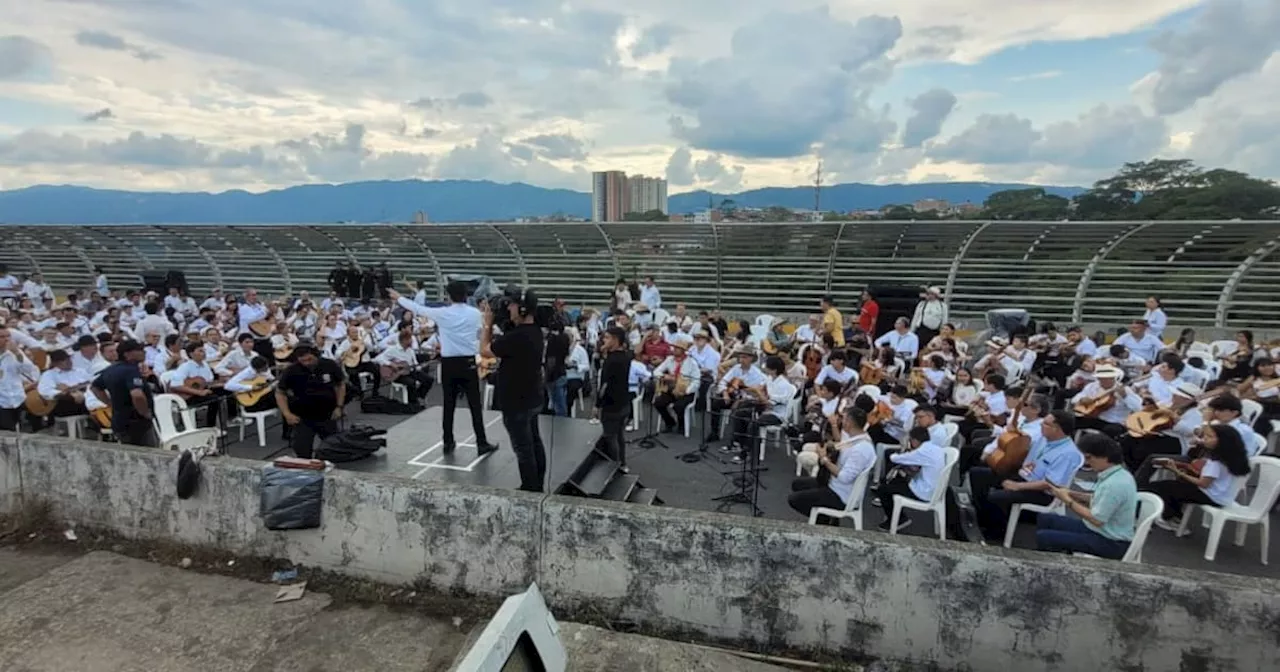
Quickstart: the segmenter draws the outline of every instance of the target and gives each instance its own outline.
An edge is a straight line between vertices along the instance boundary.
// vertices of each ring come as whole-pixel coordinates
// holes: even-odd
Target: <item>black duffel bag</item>
[[[335,463],[353,462],[367,458],[386,447],[385,432],[364,426],[355,426],[323,438],[314,453],[314,458]]]

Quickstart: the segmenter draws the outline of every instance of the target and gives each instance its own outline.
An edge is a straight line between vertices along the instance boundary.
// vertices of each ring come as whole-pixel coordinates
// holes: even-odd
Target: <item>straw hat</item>
[[[1114,379],[1119,380],[1123,378],[1123,373],[1118,367],[1103,364],[1096,367],[1094,373],[1096,378]]]

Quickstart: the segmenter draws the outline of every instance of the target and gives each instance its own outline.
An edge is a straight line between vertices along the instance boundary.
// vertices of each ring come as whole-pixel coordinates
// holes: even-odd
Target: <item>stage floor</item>
[[[343,469],[385,473],[428,482],[463,482],[515,488],[519,483],[514,456],[497,412],[484,413],[489,439],[500,446],[496,452],[477,460],[467,407],[459,407],[455,420],[455,436],[460,443],[454,456],[445,457],[440,449],[440,394],[434,389],[426,410],[414,416],[362,415],[354,403],[349,406],[350,422],[388,430],[388,448],[367,462],[341,465]],[[640,448],[634,440],[644,435],[643,425],[648,421],[648,412],[642,414],[642,430],[629,433],[628,465],[647,488],[655,488],[667,506],[706,511],[722,510],[715,498],[736,491],[733,481],[738,468],[712,447],[707,459],[694,463],[682,462],[677,456],[697,448],[700,422],[696,420],[691,438],[667,434],[659,436],[667,447]],[[1202,559],[1207,531],[1196,525],[1188,538],[1178,539],[1164,530],[1152,529],[1144,553],[1144,562],[1257,576],[1269,576],[1269,568],[1259,563],[1259,533],[1252,528],[1244,547],[1237,547],[1225,537],[1214,563]],[[549,472],[552,489],[560,485],[600,434],[600,427],[587,420],[542,417],[542,436],[549,449]],[[794,460],[779,446],[767,450],[757,503],[765,517],[803,524],[805,519],[790,508],[787,500],[795,473]],[[229,443],[229,453],[236,457],[260,460],[287,454],[278,418],[272,418],[265,448],[259,447],[252,430],[246,431],[246,441]],[[1014,545],[1023,548],[1034,548],[1034,526],[1026,522],[1018,527]],[[933,536],[932,522],[921,515],[903,534]],[[869,493],[865,518],[867,529],[874,529],[884,518],[878,507],[871,506]],[[1271,557],[1280,557],[1280,535],[1271,535]],[[723,510],[732,514],[749,515],[749,507],[739,504]],[[238,430],[232,428],[231,440],[238,438]],[[1273,523],[1280,523],[1280,515],[1273,514]]]

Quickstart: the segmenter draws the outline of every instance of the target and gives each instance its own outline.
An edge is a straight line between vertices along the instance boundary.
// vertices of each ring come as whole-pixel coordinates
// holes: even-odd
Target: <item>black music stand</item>
[[[648,432],[634,441],[641,448],[649,449],[659,446],[669,450],[671,448],[659,437],[660,433],[657,428],[658,423],[655,422],[656,409],[654,408],[653,401],[656,397],[656,382],[650,381],[641,392],[641,403],[644,407],[644,390],[653,390],[653,394],[650,398],[647,411],[644,415]]]
[[[711,499],[718,502],[717,512],[728,512],[734,505],[741,504],[749,506],[753,517],[763,517],[763,512],[758,506],[758,495],[762,485],[759,481],[759,474],[769,469],[760,466],[759,452],[751,442],[751,436],[749,431],[746,436],[738,436],[746,447],[746,454],[737,470],[721,471],[722,475],[734,477],[732,481],[738,491]],[[754,426],[762,409],[757,405],[753,410],[751,422],[748,423],[748,427]]]
[[[703,402],[698,409],[700,417],[700,440],[698,448],[676,456],[677,459],[690,464],[699,462],[710,455],[708,438],[710,407],[713,399],[714,389],[714,381],[710,378],[702,378],[699,393],[705,386],[706,392]],[[696,397],[694,404],[698,404]]]

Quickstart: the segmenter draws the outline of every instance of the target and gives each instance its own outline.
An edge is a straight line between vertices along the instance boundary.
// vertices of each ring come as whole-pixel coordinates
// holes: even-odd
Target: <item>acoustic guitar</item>
[[[1099,397],[1084,400],[1074,405],[1073,410],[1076,415],[1083,417],[1095,418],[1099,416],[1104,412],[1114,407],[1117,402],[1116,392],[1120,387],[1118,383],[1117,385],[1108,390],[1104,391]]]
[[[246,408],[251,407],[258,403],[269,394],[270,394],[274,386],[268,383],[265,377],[259,376],[246,381],[253,389],[235,394],[235,400],[241,405]]]
[[[173,387],[182,387],[197,391],[201,391],[209,388],[209,382],[203,378],[197,376],[185,379],[181,384]],[[198,395],[191,393],[175,392],[185,400],[189,400]]]
[[[859,377],[862,385],[879,385],[884,380],[885,374],[885,370],[879,367],[872,361],[865,361],[860,365]]]
[[[1027,402],[1033,390],[1032,386],[1028,384],[1016,405],[1011,420],[1011,425],[997,440],[997,446],[995,450],[984,458],[985,463],[995,473],[1003,477],[1010,477],[1017,474],[1029,455],[1031,444],[1031,437],[1017,427],[1023,405]]]
[[[268,338],[274,333],[274,320],[270,317],[256,322],[253,322],[248,325],[249,331],[256,336],[260,338]]]
[[[44,417],[49,415],[55,408],[57,404],[57,397],[53,400],[47,400],[42,397],[37,388],[34,387],[26,393],[24,404],[28,412],[34,416],[39,417]],[[71,387],[59,393],[60,396],[87,389],[90,383],[86,382]]]
[[[91,418],[101,427],[105,429],[111,428],[113,413],[110,407],[96,409],[90,413]]]
[[[353,342],[351,346],[342,357],[342,364],[348,368],[352,368],[359,366],[365,350],[365,346],[363,342]]]

